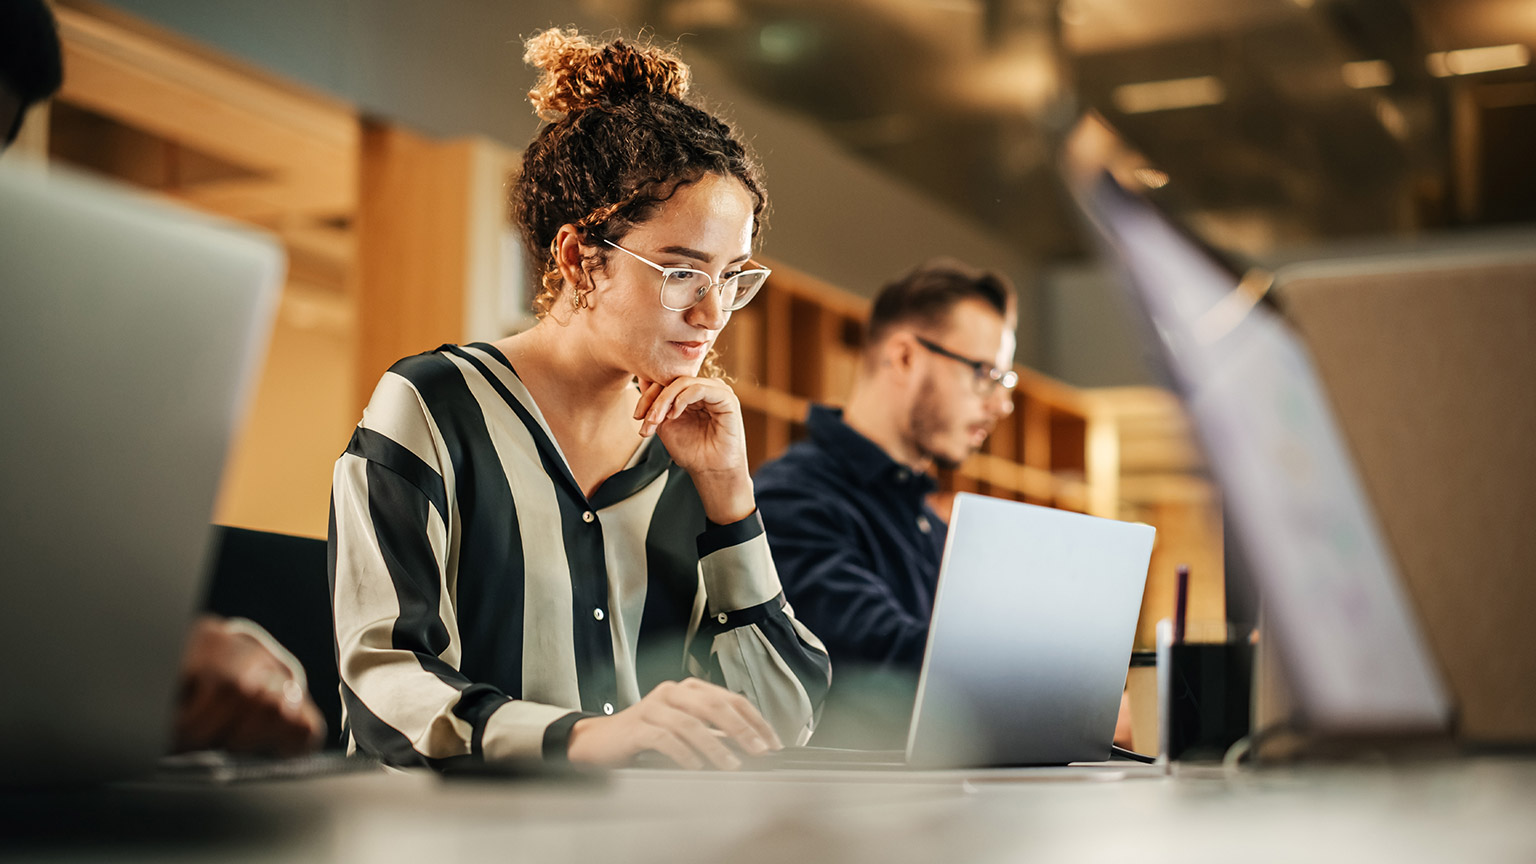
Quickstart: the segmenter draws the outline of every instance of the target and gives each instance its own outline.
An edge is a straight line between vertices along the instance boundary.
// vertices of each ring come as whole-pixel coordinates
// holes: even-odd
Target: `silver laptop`
[[[906,762],[915,767],[1057,765],[1108,760],[1156,532],[1153,527],[964,493],[957,495],[945,549],[906,752]]]
[[[954,768],[1010,766],[1055,766],[1108,760],[1156,531],[1151,527],[962,492],[956,496],[905,751],[864,751],[814,747],[790,748],[771,761],[779,768]]]
[[[204,570],[211,515],[232,431],[245,405],[268,334],[283,274],[283,254],[271,240],[97,182],[0,163],[0,427],[0,591],[0,695],[0,787],[123,778],[152,768],[169,743],[177,667]]]

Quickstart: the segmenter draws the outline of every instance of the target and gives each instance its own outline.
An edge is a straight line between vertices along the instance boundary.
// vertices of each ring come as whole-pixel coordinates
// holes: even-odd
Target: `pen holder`
[[[1156,627],[1160,755],[1168,760],[1220,760],[1230,746],[1249,733],[1251,712],[1251,687],[1254,655],[1250,630],[1220,622],[1189,622],[1183,640],[1175,643],[1172,620],[1161,620]]]

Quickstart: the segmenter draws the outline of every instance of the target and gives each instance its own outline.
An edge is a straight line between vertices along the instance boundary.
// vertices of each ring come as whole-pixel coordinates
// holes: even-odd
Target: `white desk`
[[[1270,770],[1238,776],[1167,777],[1133,768],[1124,780],[1056,781],[1034,772],[989,772],[945,775],[806,772],[730,776],[656,771],[621,771],[604,784],[444,781],[432,775],[362,775],[217,789],[154,787],[68,797],[8,798],[0,858],[20,861],[427,862],[448,861],[710,862],[798,864],[807,861],[870,862],[1032,861],[1109,862],[1536,861],[1536,760],[1483,759],[1420,765]],[[68,829],[39,829],[56,818]]]

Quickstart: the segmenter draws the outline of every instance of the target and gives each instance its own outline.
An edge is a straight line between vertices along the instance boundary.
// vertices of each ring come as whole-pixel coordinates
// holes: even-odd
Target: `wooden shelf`
[[[749,458],[754,470],[804,435],[804,420],[811,403],[844,404],[857,377],[870,302],[777,261],[766,261],[775,271],[758,299],[737,314],[719,338],[720,361],[732,379],[747,415]],[[953,471],[940,472],[935,505],[943,514],[955,492],[968,491],[1112,517],[1118,516],[1116,438],[1112,418],[1086,393],[1031,369],[1019,367],[1020,382],[1013,396],[1015,412],[1000,422],[980,452]]]
[[[1194,621],[1225,621],[1225,584],[1220,500],[1195,443],[1189,421],[1175,394],[1156,388],[1138,387],[1089,390],[1101,413],[1111,419],[1119,455],[1118,502],[1121,518],[1143,521],[1158,529],[1135,645],[1149,649],[1154,643],[1155,622],[1173,614],[1177,567],[1187,564],[1191,571],[1188,615]]]

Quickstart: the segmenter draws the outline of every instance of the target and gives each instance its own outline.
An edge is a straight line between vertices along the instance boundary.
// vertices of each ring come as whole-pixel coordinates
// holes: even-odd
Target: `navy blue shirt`
[[[933,478],[902,465],[843,421],[841,409],[813,405],[807,421],[809,438],[794,445],[780,458],[761,467],[755,478],[756,497],[780,580],[797,618],[823,639],[835,670],[863,667],[917,675],[924,651],[947,527],[925,500],[936,487]]]

